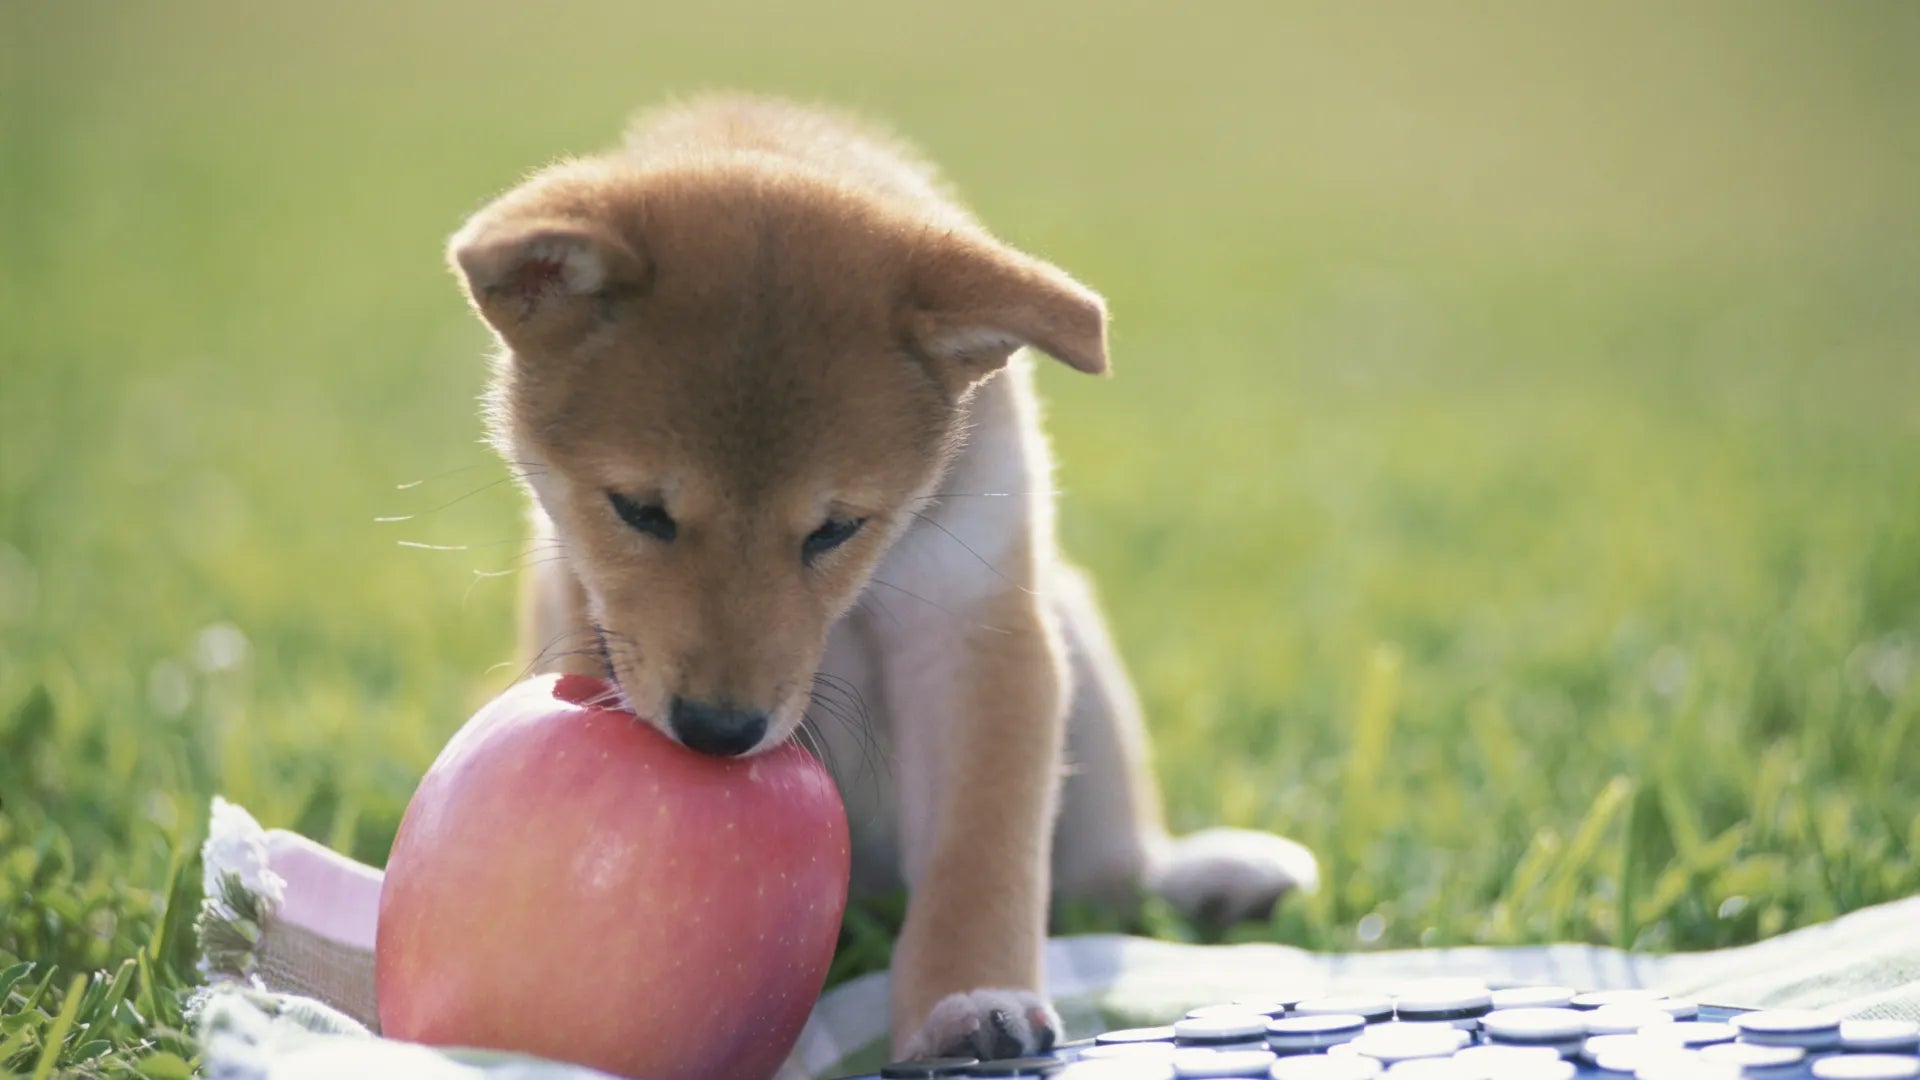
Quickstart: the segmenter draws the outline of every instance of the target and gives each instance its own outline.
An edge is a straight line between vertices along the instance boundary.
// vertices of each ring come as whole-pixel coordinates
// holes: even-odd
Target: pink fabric
[[[322,937],[371,951],[374,947],[382,873],[297,834],[277,829],[265,832],[269,869],[285,881],[284,895],[275,920],[296,925]]]

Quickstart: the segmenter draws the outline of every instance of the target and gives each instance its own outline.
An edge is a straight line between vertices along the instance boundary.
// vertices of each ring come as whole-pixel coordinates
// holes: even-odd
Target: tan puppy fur
[[[864,723],[817,725],[846,797],[855,834],[856,888],[910,887],[910,910],[894,962],[894,1042],[901,1053],[1021,1054],[1052,1044],[1059,1022],[1040,995],[1049,890],[1124,902],[1145,885],[1195,913],[1227,919],[1261,911],[1286,889],[1313,881],[1312,857],[1280,838],[1225,829],[1171,841],[1162,827],[1137,709],[1085,583],[1059,560],[1052,529],[1049,465],[1022,347],[1030,346],[1090,374],[1108,368],[1103,302],[1061,271],[999,243],[943,192],[928,165],[842,118],[769,100],[714,99],[641,117],[621,150],[552,165],[481,211],[454,237],[449,254],[475,306],[503,343],[489,405],[495,442],[533,494],[537,567],[529,574],[521,642],[535,668],[609,674],[633,711],[705,753],[755,753],[791,736],[811,713]],[[1062,793],[1063,761],[1079,768]]]

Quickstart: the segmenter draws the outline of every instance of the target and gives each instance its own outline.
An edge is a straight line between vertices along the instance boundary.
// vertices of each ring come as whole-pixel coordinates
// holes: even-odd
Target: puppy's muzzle
[[[768,717],[764,711],[721,704],[695,702],[676,696],[672,702],[669,721],[673,734],[688,748],[710,756],[731,757],[747,753],[759,744],[768,729]]]

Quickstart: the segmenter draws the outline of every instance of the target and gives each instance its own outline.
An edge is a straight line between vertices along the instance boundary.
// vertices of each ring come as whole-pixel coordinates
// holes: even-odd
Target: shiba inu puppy
[[[1093,375],[1109,368],[1103,300],[1059,269],[997,241],[946,193],[930,167],[901,146],[838,116],[771,100],[718,97],[641,116],[619,150],[551,165],[480,211],[451,239],[450,260],[502,347],[487,408],[495,443],[531,492],[537,551],[526,581],[522,645],[534,668],[609,675],[628,707],[698,752],[749,755],[795,735],[810,712],[860,720],[813,731],[842,785],[855,833],[855,889],[910,888],[909,914],[893,960],[893,1034],[898,1053],[1013,1056],[1051,1046],[1060,1023],[1040,993],[1050,894],[1124,902],[1144,887],[1199,916],[1223,921],[1264,912],[1284,891],[1313,882],[1314,860],[1297,845],[1263,833],[1218,829],[1175,840],[1164,828],[1137,705],[1085,581],[1056,550],[1049,462],[1030,379],[1029,349]]]

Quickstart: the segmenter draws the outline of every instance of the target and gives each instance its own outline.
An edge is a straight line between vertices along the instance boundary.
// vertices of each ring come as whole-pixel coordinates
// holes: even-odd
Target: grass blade
[[[32,1075],[32,1080],[47,1080],[59,1058],[61,1047],[69,1031],[72,1027],[88,983],[88,976],[83,974],[76,976],[69,986],[60,1011],[53,1023],[42,1046],[37,1066]]]
[[[0,971],[0,1005],[4,1005],[13,987],[30,974],[34,965],[30,962],[23,962]]]
[[[0,1071],[5,1071],[10,1060],[29,1045],[37,1028],[31,1025],[23,1027],[13,1035],[0,1042]]]
[[[166,878],[158,895],[162,898],[163,908],[156,919],[154,932],[144,951],[157,966],[163,958],[163,951],[166,941],[167,916],[182,866],[184,845],[175,844]]]
[[[54,969],[49,968],[31,993],[27,994],[18,1011],[23,1014],[34,1010],[51,985],[56,973]]]
[[[157,993],[152,966],[149,961],[146,950],[142,949],[136,952],[135,960],[138,966],[139,976],[139,994],[145,1009],[145,1017],[151,1022],[158,1022],[160,1018],[158,1010]]]
[[[89,1017],[106,1018],[110,1022],[132,985],[138,966],[135,960],[131,958],[123,962],[98,1002],[89,1013]]]
[[[1568,933],[1567,919],[1575,912],[1581,875],[1595,868],[1596,858],[1604,838],[1627,805],[1634,790],[1633,782],[1625,776],[1614,776],[1598,793],[1557,863],[1546,890],[1546,900],[1558,934]]]

